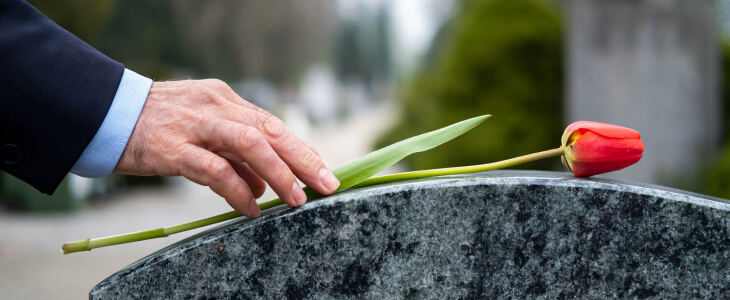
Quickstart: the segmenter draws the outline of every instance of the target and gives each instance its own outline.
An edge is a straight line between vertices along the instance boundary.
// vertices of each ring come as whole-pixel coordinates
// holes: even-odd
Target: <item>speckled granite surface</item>
[[[426,299],[523,298],[723,298],[730,294],[730,203],[722,200],[628,182],[576,179],[567,173],[501,171],[380,186],[341,194],[309,203],[301,208],[282,210],[254,220],[235,221],[162,250],[118,272],[96,286],[90,293],[90,299]]]

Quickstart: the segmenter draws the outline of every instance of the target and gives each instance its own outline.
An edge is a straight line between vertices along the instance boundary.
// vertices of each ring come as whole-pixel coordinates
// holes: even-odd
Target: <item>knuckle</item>
[[[219,79],[207,79],[207,80],[210,86],[216,89],[227,89],[230,87],[225,82]]]
[[[305,150],[300,159],[300,165],[302,169],[308,170],[313,169],[318,165],[320,161],[319,157],[312,152],[305,149]]]
[[[214,159],[208,162],[205,168],[208,174],[210,174],[212,180],[220,182],[227,180],[230,173],[230,165],[225,160],[221,158],[222,159]]]
[[[217,93],[223,92],[224,95],[229,94],[227,93],[233,92],[233,89],[225,82],[219,79],[208,79],[208,85],[212,91],[216,92]]]
[[[279,139],[287,133],[287,129],[284,123],[279,119],[272,115],[269,115],[264,118],[263,125],[264,130],[266,135],[274,139]]]
[[[206,103],[218,103],[220,96],[214,89],[212,89],[210,85],[206,84],[196,84],[194,88],[195,95],[199,102]]]
[[[246,127],[238,132],[238,137],[237,141],[242,149],[255,149],[261,147],[265,141],[261,133],[257,130],[251,127]]]

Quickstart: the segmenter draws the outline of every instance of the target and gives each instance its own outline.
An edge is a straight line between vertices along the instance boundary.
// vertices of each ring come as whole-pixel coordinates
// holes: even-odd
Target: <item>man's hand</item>
[[[264,110],[242,99],[226,84],[219,80],[194,81],[154,82],[131,137],[115,169],[116,173],[139,175],[183,176],[199,184],[207,186],[223,198],[239,213],[250,217],[260,215],[260,210],[254,199],[263,195],[267,182],[284,202],[291,206],[298,206],[306,202],[306,195],[296,181],[297,177],[305,184],[321,194],[331,194],[340,185],[327,164],[314,149],[293,135],[280,120]]]

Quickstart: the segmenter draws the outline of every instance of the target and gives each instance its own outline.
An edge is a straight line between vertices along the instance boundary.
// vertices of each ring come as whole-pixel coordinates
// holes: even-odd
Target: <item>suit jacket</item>
[[[79,158],[101,125],[114,98],[124,70],[124,66],[108,58],[54,23],[26,2],[19,0],[0,0],[0,169],[25,181],[44,193],[52,193]]]

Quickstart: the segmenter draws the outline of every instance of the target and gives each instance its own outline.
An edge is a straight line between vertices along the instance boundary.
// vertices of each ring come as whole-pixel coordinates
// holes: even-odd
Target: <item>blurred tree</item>
[[[187,55],[191,68],[202,76],[212,76],[232,79],[245,78],[262,78],[281,83],[293,83],[313,60],[324,59],[331,39],[335,17],[334,0],[313,0],[309,1],[281,0],[272,2],[252,0],[231,1],[223,0],[196,1],[180,0],[172,0],[174,14],[177,21],[182,39],[182,51]]]
[[[400,123],[377,143],[378,148],[401,139],[441,127],[477,115],[492,113],[494,117],[457,140],[432,151],[412,156],[406,160],[412,169],[420,169],[485,163],[558,147],[562,130],[562,33],[559,15],[543,1],[529,0],[465,0],[460,3],[460,11],[443,32],[451,35],[437,37],[430,56],[435,59],[432,65],[417,75],[402,97],[404,112]],[[526,168],[549,169],[560,163],[555,159],[535,162],[522,166]]]
[[[130,69],[156,80],[166,79],[176,76],[175,71],[190,63],[183,55],[181,39],[170,1],[127,0],[119,2],[112,18],[93,44],[99,50],[115,60],[122,62]]]
[[[115,0],[28,0],[28,2],[52,20],[62,27],[88,43],[92,42],[94,37],[101,31],[113,12],[117,1]]]
[[[344,19],[338,28],[335,45],[334,56],[337,74],[340,79],[359,78],[369,83],[377,77],[389,77],[391,60],[390,54],[389,15],[385,6],[380,6],[376,11],[370,12],[363,8],[356,19]]]
[[[105,0],[30,0],[29,2],[55,22],[67,30],[93,46],[111,58],[124,63],[127,67],[147,76],[157,79],[170,77],[177,66],[186,65],[182,55],[180,39],[169,0],[163,1],[149,1],[131,0],[127,1]]]

